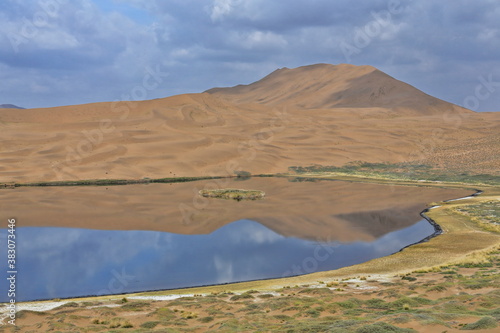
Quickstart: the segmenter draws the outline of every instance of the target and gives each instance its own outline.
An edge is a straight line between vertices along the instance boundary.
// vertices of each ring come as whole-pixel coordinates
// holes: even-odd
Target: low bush
[[[498,327],[498,325],[495,319],[491,317],[487,316],[489,317],[484,317],[473,323],[467,324],[462,327],[461,330],[473,330],[492,329]]]

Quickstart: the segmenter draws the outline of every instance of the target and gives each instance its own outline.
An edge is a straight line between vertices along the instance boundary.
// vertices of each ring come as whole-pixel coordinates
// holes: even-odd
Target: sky
[[[370,65],[431,95],[476,111],[500,111],[500,8],[498,0],[358,0],[71,0],[2,0],[0,6],[0,104],[15,104],[27,108],[46,107],[108,101],[153,99],[184,93],[197,93],[211,88],[253,83],[278,68],[291,68],[318,63]]]

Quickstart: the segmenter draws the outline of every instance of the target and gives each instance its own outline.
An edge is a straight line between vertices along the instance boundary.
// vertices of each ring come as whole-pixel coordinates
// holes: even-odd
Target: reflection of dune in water
[[[327,240],[347,242],[358,240],[369,241],[393,231],[409,226],[420,220],[419,214],[429,202],[455,198],[471,194],[468,190],[448,189],[354,183],[337,181],[291,182],[284,178],[253,178],[246,181],[237,181],[228,179],[182,183],[115,186],[59,187],[26,187],[0,191],[2,210],[8,207],[9,214],[17,219],[19,226],[49,226],[112,230],[150,230],[184,234],[208,234],[231,222],[243,219],[255,220],[282,235],[314,240]],[[203,198],[198,195],[199,189],[217,187],[256,189],[266,192],[266,198],[258,201],[233,201]]]
[[[408,226],[414,224],[416,219],[421,219],[421,217],[416,218],[415,214],[405,214],[405,211],[394,209],[360,212],[356,212],[345,214],[339,214],[334,217],[336,217],[349,222],[349,223],[352,228],[356,228],[360,230],[376,237],[382,236],[384,231],[398,225],[403,226]],[[416,206],[407,209],[416,212],[422,210],[422,206]]]

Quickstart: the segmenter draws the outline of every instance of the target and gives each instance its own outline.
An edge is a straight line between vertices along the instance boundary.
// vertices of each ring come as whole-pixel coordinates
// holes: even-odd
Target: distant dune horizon
[[[23,109],[25,108],[12,104],[0,104],[0,109]]]

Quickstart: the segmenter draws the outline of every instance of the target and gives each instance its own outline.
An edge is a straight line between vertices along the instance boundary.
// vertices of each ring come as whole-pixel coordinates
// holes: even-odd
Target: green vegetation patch
[[[212,190],[199,190],[199,194],[204,197],[226,199],[230,199],[239,201],[244,200],[256,200],[264,198],[265,192],[258,190],[253,190],[231,189],[216,189]]]
[[[465,172],[451,172],[441,169],[434,168],[431,166],[423,164],[401,163],[371,163],[358,161],[349,163],[343,166],[326,166],[316,165],[304,167],[300,166],[292,166],[288,168],[291,173],[300,174],[331,173],[349,176],[359,176],[371,178],[378,178],[399,180],[418,181],[423,180],[437,182],[451,182],[475,184],[481,184],[500,185],[500,176],[485,174],[472,174]]]

